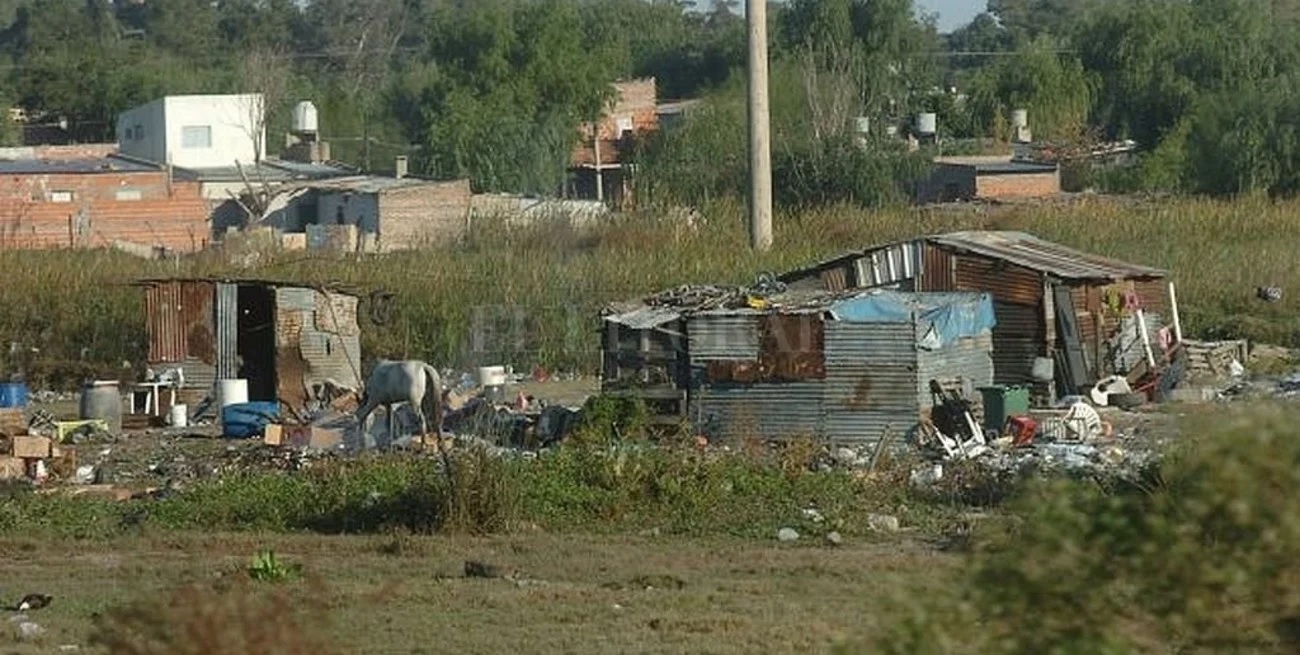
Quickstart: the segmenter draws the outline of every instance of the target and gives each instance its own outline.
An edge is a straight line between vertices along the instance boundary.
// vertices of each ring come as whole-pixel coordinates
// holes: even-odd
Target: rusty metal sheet
[[[991,293],[995,302],[1011,303],[1036,306],[1040,304],[1043,296],[1042,277],[1040,273],[1026,268],[982,257],[969,255],[960,255],[955,258],[955,274],[957,290],[964,291],[985,291]]]
[[[943,249],[935,247],[927,243],[922,245],[922,264],[921,287],[926,291],[944,292],[955,290],[955,285],[952,255]]]
[[[210,366],[215,366],[217,362],[217,350],[215,324],[215,284],[211,282],[181,282],[181,320],[186,346],[186,356],[201,361]]]
[[[186,356],[186,342],[181,320],[182,309],[181,288],[180,282],[163,282],[150,285],[145,290],[145,300],[146,322],[149,343],[148,361],[158,363],[176,363],[184,361]]]
[[[994,308],[997,324],[993,331],[995,378],[996,384],[1025,384],[1032,381],[1032,370],[1034,358],[1045,355],[1045,330],[1040,308],[1018,304],[994,302]]]
[[[848,281],[847,269],[842,267],[836,267],[822,271],[820,276],[821,282],[821,288],[828,291],[839,291],[847,289],[849,284]]]
[[[1168,281],[1161,279],[1157,280],[1136,280],[1132,282],[1133,289],[1137,294],[1144,309],[1150,312],[1166,313],[1169,308],[1168,297]]]
[[[761,377],[759,362],[755,361],[731,360],[733,361],[711,360],[705,363],[705,370],[706,378],[709,383],[724,383],[728,382],[751,383],[759,381]]]
[[[760,343],[759,371],[760,379],[767,381],[784,381],[789,382],[825,378],[824,341],[824,324],[820,316],[809,314],[787,315],[769,314],[759,318]]]
[[[1023,232],[1007,231],[966,231],[926,237],[931,242],[1015,264],[1067,280],[1111,280],[1167,277],[1167,271],[1135,264],[1053,243]]]

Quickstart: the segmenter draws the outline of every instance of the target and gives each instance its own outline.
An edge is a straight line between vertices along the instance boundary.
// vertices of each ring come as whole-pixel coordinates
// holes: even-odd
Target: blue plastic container
[[[224,436],[232,438],[251,438],[262,434],[266,425],[279,417],[279,401],[258,401],[252,402],[231,404],[223,408],[221,412],[221,418]]]
[[[21,382],[7,382],[5,383],[0,383],[0,408],[19,408],[26,407],[28,403],[28,388],[26,384]]]

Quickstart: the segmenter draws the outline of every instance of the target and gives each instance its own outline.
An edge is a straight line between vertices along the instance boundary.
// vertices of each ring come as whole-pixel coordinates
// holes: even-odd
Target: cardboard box
[[[0,434],[12,436],[28,434],[28,422],[24,411],[20,408],[0,408]]]
[[[272,424],[267,424],[264,430],[264,443],[268,445],[299,448],[327,449],[336,447],[343,443],[344,430],[326,428],[315,426],[303,426]]]
[[[45,459],[51,456],[52,441],[49,437],[17,436],[12,438],[13,448],[13,456],[25,459]]]

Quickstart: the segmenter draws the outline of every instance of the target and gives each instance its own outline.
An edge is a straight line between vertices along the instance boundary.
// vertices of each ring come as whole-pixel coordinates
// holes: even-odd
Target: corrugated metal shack
[[[278,400],[299,411],[318,393],[317,386],[326,381],[345,388],[360,388],[361,358],[356,296],[337,289],[310,287],[287,282],[206,278],[202,279],[154,279],[137,282],[145,290],[146,332],[148,340],[147,364],[156,371],[181,367],[185,381],[180,397],[192,405],[215,393],[218,379],[247,378],[250,400]]]
[[[1130,375],[1146,366],[1135,311],[1142,308],[1151,344],[1160,343],[1163,320],[1169,306],[1168,272],[1073,249],[1019,231],[971,231],[927,236],[853,252],[781,275],[779,279],[793,289],[819,289],[833,291],[857,288],[879,288],[931,292],[970,291],[991,293],[998,325],[993,332],[996,383],[1036,385],[1040,395],[1066,394],[1087,387],[1109,374]],[[1037,358],[1051,360],[1056,379],[1053,385],[1038,384],[1032,372]]]
[[[933,378],[947,389],[958,388],[967,394],[993,380],[991,331],[995,322],[991,296],[973,293],[919,294],[878,290],[852,293],[788,293],[771,296],[757,307],[744,305],[685,308],[644,307],[605,317],[608,325],[617,325],[617,333],[635,337],[606,343],[606,379],[612,374],[611,361],[643,363],[658,369],[648,399],[685,391],[688,418],[697,431],[715,438],[755,436],[777,440],[805,435],[842,443],[871,444],[889,429],[901,437],[910,434],[932,405],[929,383]],[[638,360],[638,352],[655,354]]]

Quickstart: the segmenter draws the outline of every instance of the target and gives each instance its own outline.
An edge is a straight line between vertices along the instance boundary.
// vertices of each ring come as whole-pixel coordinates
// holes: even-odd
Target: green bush
[[[916,604],[912,619],[877,641],[882,653],[939,653],[961,643],[960,651],[987,653],[1294,653],[1300,640],[1300,503],[1290,491],[1300,485],[1300,443],[1296,410],[1252,407],[1226,418],[1191,424],[1188,441],[1141,481],[1117,486],[1061,480],[1039,482],[1007,508],[1018,518],[1013,527],[981,539],[962,587]]]

